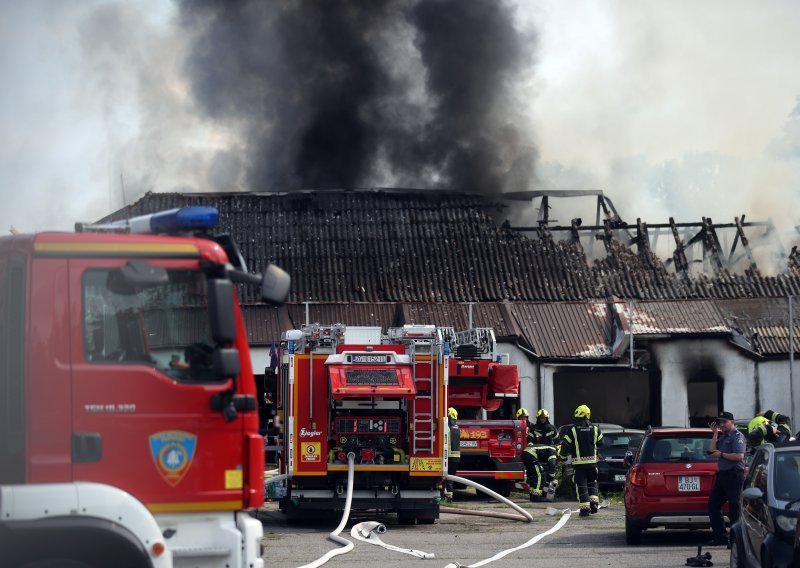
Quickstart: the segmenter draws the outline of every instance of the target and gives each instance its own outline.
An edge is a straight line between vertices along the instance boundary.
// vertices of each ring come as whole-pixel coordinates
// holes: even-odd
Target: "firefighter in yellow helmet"
[[[535,435],[536,433],[541,434],[542,442],[550,446],[555,446],[555,442],[557,435],[556,428],[551,424],[549,419],[550,415],[546,409],[543,408],[538,410],[535,423],[531,426],[531,430]]]
[[[545,442],[540,433],[534,431],[533,438],[522,452],[521,457],[526,469],[526,480],[529,487],[529,494],[530,500],[536,502],[546,500],[553,500],[557,483],[555,479],[556,464],[557,458],[555,448]]]
[[[457,424],[458,414],[456,408],[450,407],[447,412],[448,418],[448,424],[450,432],[450,442],[448,458],[448,475],[455,475],[458,470],[460,462],[460,429]],[[445,481],[444,499],[453,499],[453,482],[449,479]]]
[[[756,415],[748,424],[748,429],[746,437],[747,443],[752,451],[759,446],[765,443],[779,443],[779,433],[777,425],[772,422],[762,415]]]
[[[775,425],[778,442],[790,441],[793,436],[791,426],[791,422],[789,417],[772,410],[760,412],[758,416],[762,416]]]
[[[599,507],[599,493],[597,479],[597,469],[596,465],[598,460],[597,447],[599,442],[603,437],[598,426],[590,422],[591,411],[588,406],[582,404],[576,408],[574,415],[575,419],[573,425],[564,435],[558,454],[559,458],[566,459],[569,455],[573,456],[572,465],[574,469],[574,479],[580,510],[580,516],[586,516],[597,512]]]

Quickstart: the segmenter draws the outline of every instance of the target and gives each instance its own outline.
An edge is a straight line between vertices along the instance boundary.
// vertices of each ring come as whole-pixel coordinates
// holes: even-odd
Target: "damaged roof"
[[[108,218],[119,219],[187,205],[216,206],[220,213],[219,232],[229,232],[239,244],[251,271],[261,271],[267,262],[274,262],[292,275],[289,306],[280,320],[275,309],[259,304],[255,289],[241,289],[251,343],[267,343],[278,338],[280,331],[306,322],[305,302],[309,302],[309,322],[389,327],[411,323],[431,323],[463,329],[469,325],[467,304],[473,304],[473,325],[493,327],[498,337],[518,338],[541,358],[605,359],[613,356],[615,310],[622,318],[629,300],[634,301],[633,335],[721,335],[738,333],[750,344],[760,337],[756,352],[773,353],[783,349],[779,332],[769,327],[786,314],[785,296],[800,294],[800,253],[793,249],[784,272],[774,276],[763,276],[753,263],[736,273],[719,248],[712,256],[713,274],[692,274],[681,243],[671,259],[661,259],[648,248],[646,224],[629,227],[617,219],[596,227],[583,227],[602,254],[592,261],[582,247],[575,220],[571,228],[550,227],[546,221],[527,228],[512,228],[507,219],[525,203],[492,196],[442,191],[380,190],[330,190],[283,193],[150,193]],[[702,231],[690,240],[713,244],[710,219],[703,219]],[[740,219],[735,226],[743,234]]]

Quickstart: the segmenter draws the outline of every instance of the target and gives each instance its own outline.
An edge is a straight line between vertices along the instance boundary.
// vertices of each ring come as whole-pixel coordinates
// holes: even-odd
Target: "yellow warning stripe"
[[[145,505],[152,513],[173,512],[208,511],[233,510],[240,510],[244,507],[242,500],[234,500],[230,501],[187,502],[171,503],[150,503]]]
[[[65,243],[43,242],[35,242],[34,251],[41,253],[82,253],[86,254],[131,253],[162,254],[186,254],[199,255],[199,251],[196,245],[175,243],[174,244],[158,243],[99,243],[79,242]]]

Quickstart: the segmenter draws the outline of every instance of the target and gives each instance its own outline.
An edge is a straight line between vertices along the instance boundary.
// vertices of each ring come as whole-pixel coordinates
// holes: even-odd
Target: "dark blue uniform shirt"
[[[746,445],[744,435],[735,428],[727,434],[720,434],[717,444],[717,450],[726,454],[745,453]],[[719,458],[718,463],[718,467],[719,471],[724,471],[738,469],[744,469],[744,461],[732,461],[725,458]]]

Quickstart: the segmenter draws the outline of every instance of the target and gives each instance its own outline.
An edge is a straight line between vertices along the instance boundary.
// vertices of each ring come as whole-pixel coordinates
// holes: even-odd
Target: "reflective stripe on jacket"
[[[598,460],[597,453],[597,445],[603,436],[598,427],[587,420],[584,420],[573,425],[564,436],[561,446],[558,451],[559,457],[565,458],[569,455],[574,455],[572,465],[596,464]]]

